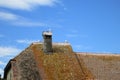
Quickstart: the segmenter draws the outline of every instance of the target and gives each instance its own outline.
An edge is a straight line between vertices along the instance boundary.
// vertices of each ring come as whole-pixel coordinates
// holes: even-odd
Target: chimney
[[[51,53],[52,51],[52,32],[50,31],[44,31],[42,34],[44,40],[43,45],[43,51],[46,53]]]

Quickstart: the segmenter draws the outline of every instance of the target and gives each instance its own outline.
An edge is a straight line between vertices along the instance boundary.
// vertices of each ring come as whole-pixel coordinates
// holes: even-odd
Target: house
[[[116,59],[112,60],[112,56],[109,60],[109,57],[93,55],[91,54],[89,55],[85,53],[76,54],[72,49],[71,45],[67,42],[61,43],[56,43],[52,42],[52,32],[48,31],[46,31],[42,33],[43,39],[44,37],[44,42],[35,42],[33,43],[27,48],[14,58],[9,61],[4,70],[4,80],[119,80],[120,68],[119,69],[120,63],[120,56],[115,57],[115,58]],[[110,62],[112,61],[116,62],[114,64]],[[109,72],[113,72],[114,73],[109,73]],[[107,72],[102,72],[105,71]],[[117,72],[114,72],[115,71]],[[113,75],[115,76],[112,76]]]

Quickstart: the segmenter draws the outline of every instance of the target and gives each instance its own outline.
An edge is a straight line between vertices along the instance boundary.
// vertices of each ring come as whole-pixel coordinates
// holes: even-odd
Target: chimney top
[[[52,33],[51,31],[50,31],[43,31],[43,35],[50,35],[51,37]]]

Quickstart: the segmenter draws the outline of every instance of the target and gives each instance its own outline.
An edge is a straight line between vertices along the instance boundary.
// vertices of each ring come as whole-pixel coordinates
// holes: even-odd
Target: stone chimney
[[[51,53],[52,51],[52,32],[50,31],[44,31],[42,34],[44,40],[43,45],[43,51],[46,53]]]

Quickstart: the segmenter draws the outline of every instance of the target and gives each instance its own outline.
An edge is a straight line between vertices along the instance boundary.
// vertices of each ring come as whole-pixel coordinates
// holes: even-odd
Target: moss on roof
[[[14,63],[14,67],[13,65],[15,72],[13,73],[17,76],[15,78],[19,80],[93,80],[94,78],[94,77],[90,71],[88,70],[83,62],[82,58],[78,58],[80,57],[75,53],[73,51],[71,45],[59,45],[57,44],[53,45],[53,52],[51,53],[44,53],[43,50],[43,45],[38,43],[39,44],[32,44],[27,48],[23,51],[17,56],[14,58],[15,62]]]
[[[40,43],[34,43],[36,44],[32,44],[12,60],[15,60],[13,65],[13,62],[9,61],[8,65],[9,63],[12,67],[13,66],[14,72],[15,70],[14,75],[17,77],[14,79],[21,80],[119,80],[120,68],[120,54],[119,56],[113,55],[97,55],[83,53],[78,54],[74,53],[70,44],[65,45],[53,44],[53,52],[51,53],[44,53],[43,50],[43,45]],[[6,74],[8,69],[8,68],[6,65],[5,72]]]
[[[78,59],[77,61],[76,55],[72,50],[71,46],[69,45],[53,45],[53,53],[49,54],[47,54],[43,53],[42,49],[42,45],[40,44],[35,44],[37,45],[32,45],[31,48],[33,51],[37,65],[40,71],[40,75],[41,75],[43,80],[79,80],[77,79],[82,80],[86,80],[91,78],[92,79],[93,77],[89,71],[84,67],[86,66],[82,66],[85,64],[80,65],[82,64],[79,64]],[[85,70],[82,70],[83,69]]]

